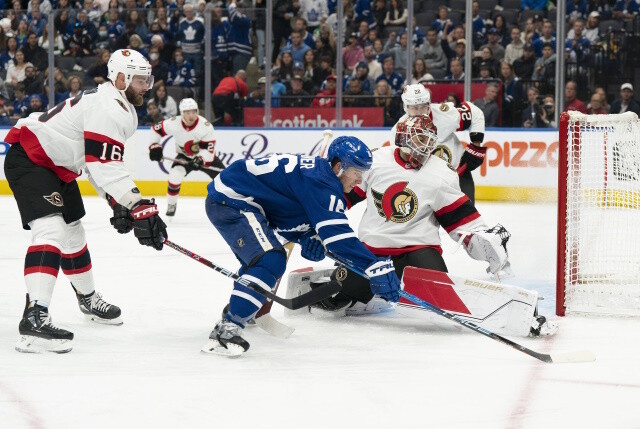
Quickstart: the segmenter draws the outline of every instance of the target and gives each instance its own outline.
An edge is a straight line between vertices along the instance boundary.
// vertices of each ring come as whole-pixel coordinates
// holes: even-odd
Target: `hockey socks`
[[[61,252],[56,246],[44,245],[33,245],[28,248],[25,258],[24,275],[27,291],[31,300],[45,307],[49,306],[60,266],[61,256]]]

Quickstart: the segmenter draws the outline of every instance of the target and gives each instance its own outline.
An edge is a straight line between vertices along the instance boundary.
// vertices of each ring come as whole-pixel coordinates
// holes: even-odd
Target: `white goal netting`
[[[640,315],[640,125],[634,112],[617,115],[584,115],[577,112],[572,112],[562,119],[567,122],[566,134],[561,124],[560,144],[566,147],[566,163],[561,162],[559,169],[560,178],[566,185],[566,191],[560,183],[558,203],[567,207],[563,226],[560,218],[559,239],[564,241],[564,268],[559,265],[558,270],[564,269],[564,294],[556,298],[563,301],[566,311],[625,315]]]

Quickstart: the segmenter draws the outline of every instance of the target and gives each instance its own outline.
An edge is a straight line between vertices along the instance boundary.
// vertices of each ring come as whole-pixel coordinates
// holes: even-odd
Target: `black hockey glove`
[[[190,160],[190,164],[189,166],[194,170],[200,170],[204,165],[204,161],[202,157],[200,156],[196,156]]]
[[[458,175],[461,176],[467,171],[472,171],[481,166],[485,158],[487,148],[473,144],[468,144],[461,158],[457,171]]]
[[[149,146],[149,157],[151,161],[161,161],[163,157],[163,149],[161,144],[157,143],[154,143]]]
[[[400,280],[396,274],[394,265],[391,259],[387,258],[388,259],[382,259],[371,265],[365,270],[365,274],[369,277],[371,290],[374,294],[378,295],[387,300],[392,302],[396,302],[399,300]]]
[[[300,238],[299,242],[301,246],[301,256],[308,260],[316,262],[323,260],[325,257],[325,249],[321,240],[313,229],[311,232],[304,235]]]
[[[150,246],[158,250],[162,250],[164,239],[168,237],[165,224],[158,214],[158,208],[153,199],[150,200],[144,199],[134,205],[131,210],[131,215],[134,220],[134,234],[142,245]]]
[[[106,197],[109,204],[113,211],[113,217],[110,218],[110,222],[112,226],[116,229],[118,233],[125,234],[129,232],[133,229],[134,223],[133,218],[129,209],[124,206],[120,204],[111,196],[107,194]]]

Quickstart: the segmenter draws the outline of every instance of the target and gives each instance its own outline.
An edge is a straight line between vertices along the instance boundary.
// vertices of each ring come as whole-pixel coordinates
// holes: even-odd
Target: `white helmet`
[[[199,110],[197,102],[192,98],[184,98],[180,101],[179,106],[179,110],[181,114],[188,110],[196,110],[196,113],[199,113]]]
[[[149,90],[153,85],[153,76],[151,75],[152,67],[144,56],[137,51],[130,49],[120,49],[112,53],[108,62],[108,79],[115,83],[119,73],[123,74],[125,78],[125,86],[124,91],[128,88],[132,80],[133,76],[146,76]]]
[[[433,125],[432,121],[428,115],[419,115],[414,117],[409,117],[397,124],[395,139],[395,143],[408,157],[410,164],[415,168],[419,168],[426,163],[438,142],[438,138]]]
[[[403,92],[401,96],[403,102],[405,113],[408,113],[407,108],[408,106],[429,104],[431,102],[430,93],[422,84],[412,84],[404,87]]]

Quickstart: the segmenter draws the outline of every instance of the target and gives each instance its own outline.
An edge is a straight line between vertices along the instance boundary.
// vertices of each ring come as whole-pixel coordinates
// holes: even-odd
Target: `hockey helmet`
[[[429,112],[428,108],[431,101],[430,95],[430,91],[425,88],[422,84],[412,84],[404,87],[401,97],[403,102],[404,111],[411,116],[418,114],[428,114]],[[409,106],[424,106],[426,107],[425,111],[417,112],[410,112]]]
[[[372,154],[368,147],[359,139],[353,136],[340,136],[333,140],[327,152],[327,158],[331,163],[337,158],[341,163],[341,168],[338,176],[350,167],[363,171],[369,170],[373,161]]]
[[[438,139],[431,120],[428,115],[419,115],[421,116],[410,117],[397,124],[395,139],[395,144],[400,147],[402,152],[408,156],[409,162],[414,168],[419,168],[426,163],[436,146]]]
[[[196,110],[196,113],[199,113],[199,110],[197,102],[192,98],[185,98],[180,101],[179,106],[179,110],[182,115],[185,111],[192,110]]]
[[[107,64],[108,70],[108,78],[111,82],[115,83],[119,73],[123,74],[125,78],[125,92],[131,83],[134,76],[144,76],[147,80],[148,89],[152,88],[154,82],[154,78],[151,74],[152,68],[150,64],[144,56],[137,51],[130,49],[120,49],[112,53]]]

